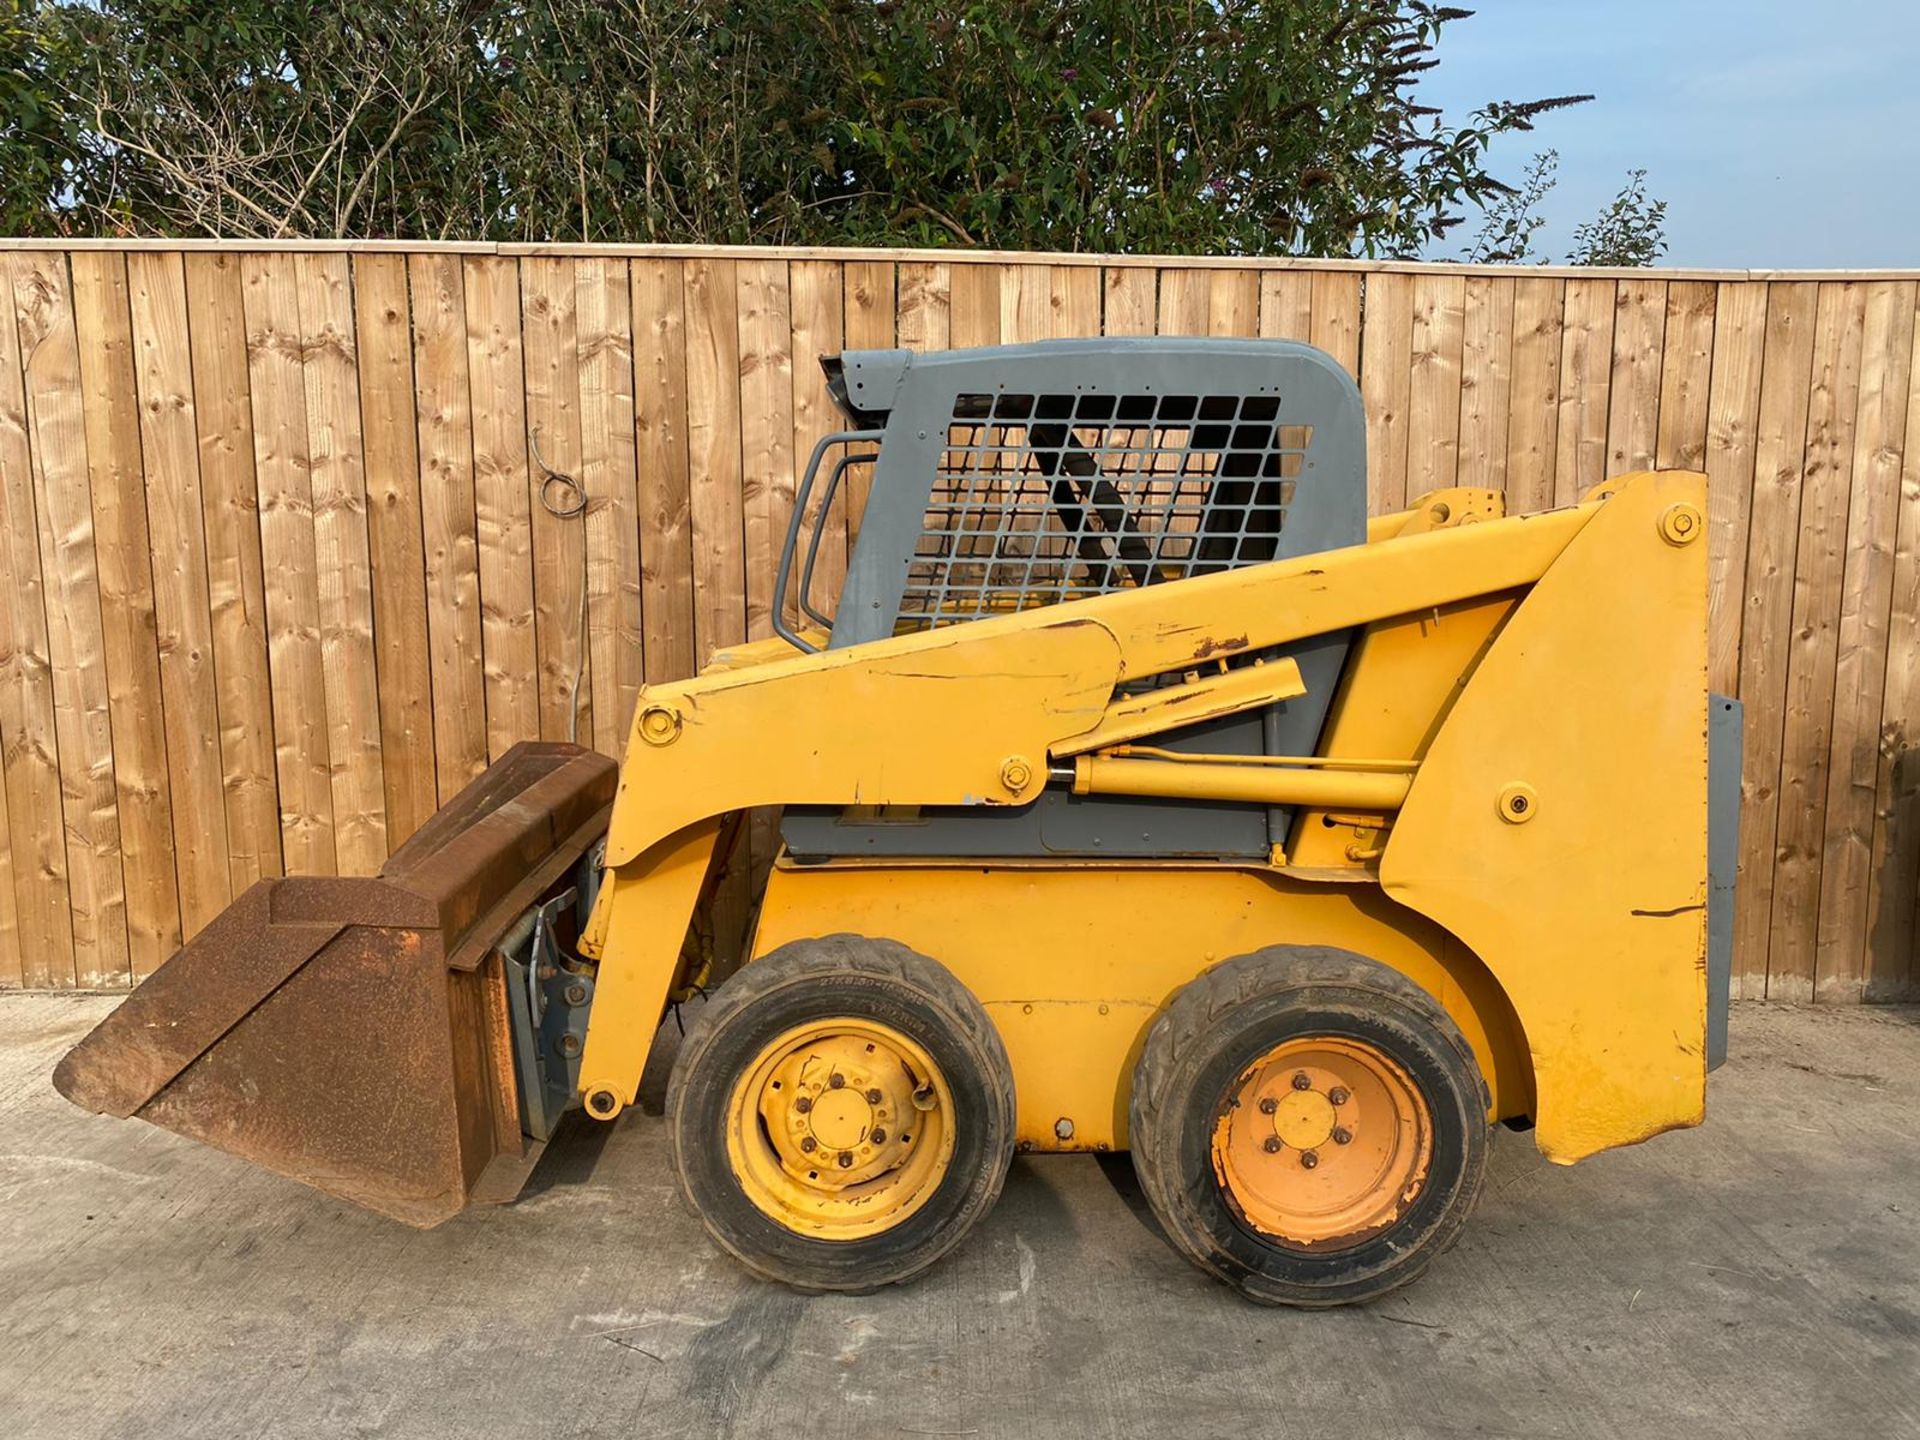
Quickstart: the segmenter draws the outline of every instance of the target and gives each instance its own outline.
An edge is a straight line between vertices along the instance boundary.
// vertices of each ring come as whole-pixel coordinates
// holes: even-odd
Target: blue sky
[[[1545,117],[1534,132],[1503,141],[1495,152],[1495,174],[1515,181],[1533,151],[1554,147],[1560,154],[1560,184],[1543,209],[1550,223],[1540,236],[1551,259],[1563,259],[1574,225],[1598,212],[1632,168],[1647,168],[1650,194],[1668,201],[1666,264],[1709,267],[1880,267],[1920,265],[1920,5],[1913,0],[1826,0],[1825,4],[1771,0],[1586,0],[1462,0],[1478,13],[1442,32],[1439,68],[1427,75],[1423,97],[1457,120],[1482,101],[1593,92],[1594,102]]]

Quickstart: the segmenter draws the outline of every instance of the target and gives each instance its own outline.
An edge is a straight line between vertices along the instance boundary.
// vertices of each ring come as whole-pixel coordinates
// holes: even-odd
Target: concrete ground
[[[15,996],[0,1000],[0,1437],[115,1436],[793,1435],[823,1424],[846,1436],[1640,1436],[1920,1436],[1920,1011],[1736,1007],[1733,1060],[1713,1081],[1707,1125],[1562,1170],[1543,1163],[1523,1135],[1501,1134],[1486,1195],[1465,1237],[1422,1282],[1369,1309],[1304,1314],[1253,1308],[1176,1259],[1151,1228],[1124,1158],[1019,1161],[998,1207],[960,1252],[915,1286],[871,1297],[809,1299],[750,1280],[717,1253],[677,1200],[659,1121],[634,1113],[610,1130],[584,1126],[557,1142],[520,1205],[468,1214],[431,1233],[409,1231],[143,1125],[85,1116],[54,1095],[47,1078],[57,1056],[112,1006],[105,998]]]

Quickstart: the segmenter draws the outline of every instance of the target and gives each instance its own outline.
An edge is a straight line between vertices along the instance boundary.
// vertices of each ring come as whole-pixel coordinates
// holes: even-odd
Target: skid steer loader
[[[1498,491],[1450,488],[1368,520],[1363,410],[1353,382],[1325,355],[1295,343],[1161,338],[1074,341],[934,354],[860,351],[822,361],[849,428],[822,441],[807,467],[778,571],[799,621],[640,696],[622,764],[565,744],[516,746],[394,854],[377,877],[266,880],[250,890],[61,1061],[58,1088],[88,1110],[147,1119],[418,1226],[512,1195],[569,1109],[606,1123],[630,1106],[667,1007],[699,986],[713,991],[688,1028],[667,1090],[666,1123],[683,1190],[715,1241],[756,1273],[811,1290],[865,1290],[920,1274],[993,1205],[1015,1152],[1131,1152],[1143,1195],[1176,1250],[1255,1300],[1315,1306],[1369,1299],[1418,1275],[1460,1230],[1480,1190],[1494,1124],[1508,1121],[1561,1163],[1701,1121],[1706,1076],[1725,1046],[1738,707],[1707,692],[1705,478],[1680,472],[1622,475],[1567,509],[1507,518]],[[710,903],[739,815],[780,805],[783,842],[736,973],[716,977]],[[861,468],[871,495],[840,594],[821,593],[816,524]]]

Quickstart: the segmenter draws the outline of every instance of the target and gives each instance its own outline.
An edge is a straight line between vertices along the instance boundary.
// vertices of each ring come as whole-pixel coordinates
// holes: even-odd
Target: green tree
[[[1546,258],[1535,249],[1535,238],[1547,222],[1537,209],[1556,184],[1558,151],[1548,150],[1534,155],[1518,187],[1506,188],[1483,204],[1483,222],[1464,258],[1471,263],[1541,263]]]
[[[32,136],[0,184],[13,231],[910,244],[1196,253],[1415,254],[1506,190],[1486,167],[1488,144],[1581,97],[1486,104],[1457,125],[1417,98],[1443,28],[1471,12],[1425,0],[1038,0],[1016,5],[925,0],[347,0],[323,6],[264,0],[14,0],[0,136]]]
[[[1569,263],[1590,266],[1645,266],[1653,264],[1669,248],[1664,233],[1666,202],[1647,198],[1645,169],[1632,170],[1621,190],[1594,220],[1575,227]]]
[[[1632,171],[1614,199],[1591,221],[1576,226],[1567,263],[1586,266],[1645,267],[1655,262],[1668,249],[1663,229],[1667,202],[1647,198],[1645,169]],[[1483,205],[1483,223],[1464,259],[1476,263],[1546,263],[1548,257],[1535,245],[1535,238],[1547,222],[1538,210],[1557,183],[1558,152],[1550,150],[1534,155],[1520,187],[1507,188]]]

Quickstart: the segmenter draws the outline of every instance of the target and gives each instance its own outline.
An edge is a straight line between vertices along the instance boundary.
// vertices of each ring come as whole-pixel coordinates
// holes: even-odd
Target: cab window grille
[[[900,605],[899,629],[913,630],[1273,559],[1313,439],[1310,425],[1280,423],[1281,398],[1273,394],[962,394],[957,397]]]

